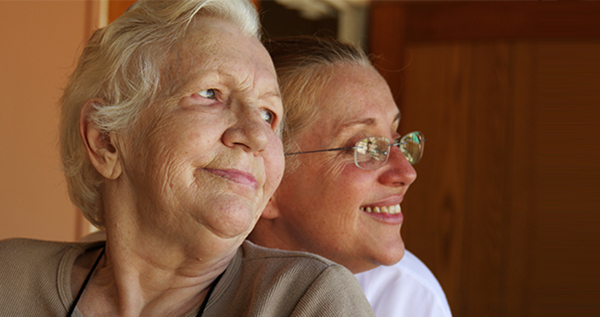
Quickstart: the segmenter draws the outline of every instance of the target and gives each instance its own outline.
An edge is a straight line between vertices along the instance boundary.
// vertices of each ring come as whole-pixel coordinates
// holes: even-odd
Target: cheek
[[[153,201],[158,197],[171,197],[178,193],[182,193],[188,190],[193,182],[193,174],[187,172],[189,166],[178,153],[165,148],[159,149],[153,148],[153,154],[146,156],[137,156],[130,163],[127,175],[134,188],[138,189],[138,195],[145,196],[152,196],[147,199]]]
[[[310,213],[310,209],[316,214],[305,216],[323,221],[341,221],[337,218],[348,220],[348,215],[357,210],[367,193],[365,180],[362,171],[355,166],[353,159],[343,155],[315,155],[311,158],[309,154],[301,159],[301,163],[295,171],[284,180],[285,190],[287,199],[294,205],[302,205],[300,212]]]
[[[364,203],[376,181],[374,178],[374,173],[360,169],[355,165],[353,160],[350,161],[347,160],[327,166],[319,180],[330,185],[325,189],[331,192],[330,196],[334,196],[330,198],[335,204],[340,206],[341,213],[353,215],[359,208]]]
[[[182,180],[180,179],[190,167],[190,159],[195,149],[207,147],[201,143],[202,139],[197,133],[190,129],[186,130],[176,130],[174,124],[167,124],[163,123],[147,133],[144,137],[137,140],[134,147],[128,153],[128,157],[125,161],[128,165],[128,170],[132,173],[131,177],[140,178],[145,182],[153,182],[146,184],[140,184],[146,186],[155,186],[159,184],[166,189],[183,185],[173,183],[175,179],[189,183],[192,179]],[[194,159],[201,159],[199,155],[194,155]]]
[[[320,170],[318,179],[321,179],[329,182],[333,184],[345,184],[353,178],[360,170],[355,166],[353,156],[349,155],[340,155],[336,156],[332,156],[324,158],[310,164],[318,164],[315,166],[323,166]]]

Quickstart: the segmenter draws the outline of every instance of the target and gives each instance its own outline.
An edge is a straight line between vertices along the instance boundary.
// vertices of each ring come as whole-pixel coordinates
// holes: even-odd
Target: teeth
[[[380,213],[393,214],[397,214],[401,212],[401,209],[400,204],[396,204],[398,205],[387,206],[383,206],[379,207],[380,206],[372,207],[361,207],[360,209],[369,213]]]

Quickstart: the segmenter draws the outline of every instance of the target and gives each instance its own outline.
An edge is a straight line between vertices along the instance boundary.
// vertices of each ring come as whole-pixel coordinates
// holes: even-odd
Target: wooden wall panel
[[[403,67],[396,69],[380,68],[394,90],[403,92],[396,99],[403,114],[402,131],[421,129],[427,137],[425,158],[416,166],[419,176],[411,188],[403,205],[406,219],[402,232],[407,247],[423,259],[437,276],[445,290],[455,316],[600,316],[600,288],[600,255],[600,187],[596,181],[600,176],[600,33],[600,3],[407,3],[373,2],[374,21],[378,12],[403,12],[390,19],[407,32],[399,36],[380,27],[384,22],[373,23],[372,54],[396,63],[403,57]],[[384,44],[396,40],[405,44],[400,55]]]
[[[402,85],[402,75],[399,70],[404,69],[406,65],[404,59],[404,38],[406,34],[405,15],[406,11],[405,7],[400,3],[390,3],[385,6],[372,5],[372,16],[378,17],[375,19],[371,19],[371,28],[375,30],[385,30],[385,32],[371,32],[369,40],[370,50],[378,53],[373,56],[376,61],[375,65],[379,72],[385,73],[385,77],[394,96],[399,96],[401,92],[400,88]],[[395,58],[388,58],[391,56]],[[385,52],[385,54],[380,53]]]
[[[464,242],[466,246],[462,262],[463,279],[460,293],[466,295],[460,305],[458,315],[479,316],[495,316],[500,308],[505,294],[503,287],[503,278],[505,265],[503,261],[508,253],[504,228],[511,215],[507,210],[508,186],[505,175],[509,172],[507,155],[510,145],[508,138],[511,127],[510,113],[511,103],[509,89],[509,49],[506,43],[494,43],[490,44],[471,44],[465,45],[471,53],[463,66],[470,75],[469,81],[462,83],[468,86],[469,116],[466,121],[469,131],[466,141],[469,146],[467,152],[467,185],[464,189],[466,208]]]
[[[375,1],[373,5],[381,10],[404,6],[406,11],[406,21],[402,21],[407,30],[406,38],[407,42],[460,40],[465,41],[497,39],[584,38],[600,38],[600,3],[593,1],[520,1],[516,3],[512,1],[445,1],[433,4],[426,1],[413,1],[393,3],[386,1]]]
[[[408,248],[420,256],[435,272],[446,291],[455,313],[459,316],[499,316],[506,312],[523,311],[522,296],[527,294],[520,287],[529,273],[529,260],[523,242],[532,240],[533,231],[524,229],[530,227],[531,197],[527,192],[532,187],[522,188],[530,178],[530,163],[523,153],[530,146],[531,126],[526,120],[531,117],[531,105],[524,107],[531,102],[531,90],[518,90],[514,86],[530,87],[531,83],[524,64],[532,58],[529,46],[519,47],[500,42],[479,44],[445,44],[411,45],[406,48],[411,61],[404,77],[401,131],[421,129],[427,137],[426,156],[416,167],[419,177],[410,190],[403,207],[406,219],[402,232]],[[518,212],[509,212],[519,207]]]
[[[531,316],[532,308],[531,302],[532,291],[533,257],[535,230],[535,206],[534,202],[535,188],[535,161],[532,152],[536,147],[534,138],[535,106],[535,84],[536,72],[535,59],[536,46],[532,43],[526,42],[516,42],[511,45],[510,55],[510,84],[509,88],[512,104],[511,127],[509,141],[511,145],[506,156],[509,166],[509,170],[506,176],[508,184],[508,195],[507,208],[504,212],[510,212],[510,220],[505,224],[507,256],[502,260],[506,267],[506,272],[502,278],[506,290],[504,296],[505,304],[501,306],[499,316]]]
[[[421,130],[427,139],[425,148],[426,154],[416,167],[418,174],[417,180],[411,187],[403,204],[403,210],[405,221],[402,232],[407,248],[417,253],[435,272],[445,288],[450,302],[458,302],[462,277],[461,272],[464,226],[466,203],[463,189],[466,185],[467,155],[469,145],[466,141],[468,134],[468,127],[464,123],[468,117],[467,85],[458,86],[454,83],[462,83],[468,75],[460,66],[466,52],[456,45],[434,45],[435,49],[425,46],[413,46],[407,55],[413,55],[405,74],[410,80],[402,89],[412,93],[404,95],[405,103],[412,106],[403,107],[400,128],[402,132]],[[431,252],[420,252],[424,249]]]
[[[536,149],[535,153],[536,167],[536,214],[537,228],[534,251],[536,263],[533,282],[535,308],[538,316],[600,316],[600,287],[600,237],[598,233],[600,228],[600,167],[600,59],[600,40],[596,41],[542,42],[537,46],[536,65],[538,75],[536,85]]]

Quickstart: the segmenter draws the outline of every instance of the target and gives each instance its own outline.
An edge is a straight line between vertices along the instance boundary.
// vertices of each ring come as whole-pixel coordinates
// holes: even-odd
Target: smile
[[[395,204],[397,205],[387,206],[366,207],[360,207],[361,210],[366,212],[369,213],[377,213],[396,214],[401,213],[401,209],[400,204]]]
[[[260,186],[257,181],[252,174],[233,169],[210,169],[206,168],[205,171],[220,177],[236,183],[256,189]]]

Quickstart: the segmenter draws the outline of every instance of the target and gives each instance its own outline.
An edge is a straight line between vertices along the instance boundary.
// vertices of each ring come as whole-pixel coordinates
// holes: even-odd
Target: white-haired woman
[[[373,315],[351,272],[322,258],[306,254],[272,251],[244,241],[282,177],[284,161],[281,142],[277,132],[283,112],[274,69],[268,54],[259,41],[256,11],[246,0],[221,0],[149,1],[141,0],[109,26],[96,32],[87,45],[62,97],[61,154],[72,200],[92,223],[106,229],[106,243],[64,243],[14,239],[0,242],[0,315],[7,316],[327,316]]]
[[[424,142],[421,132],[412,132],[402,136],[398,133],[400,114],[386,82],[373,67],[365,54],[361,50],[333,39],[312,37],[291,37],[267,41],[266,46],[275,64],[284,103],[285,117],[283,141],[286,158],[286,170],[281,184],[270,201],[249,239],[257,244],[273,248],[313,252],[345,266],[356,274],[377,316],[449,316],[450,312],[444,293],[433,275],[415,256],[405,250],[400,231],[403,221],[400,205],[409,187],[417,176],[413,166],[421,158]]]

